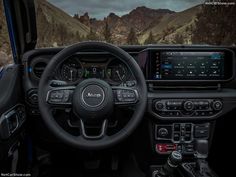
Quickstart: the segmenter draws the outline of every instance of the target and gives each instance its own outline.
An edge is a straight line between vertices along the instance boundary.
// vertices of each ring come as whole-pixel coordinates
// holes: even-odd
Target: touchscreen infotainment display
[[[148,66],[149,67],[148,72],[148,79],[151,80],[224,80],[229,79],[232,75],[232,63],[229,62],[230,59],[227,52],[223,51],[158,51],[154,50],[149,53],[149,60],[150,62]],[[229,60],[226,62],[226,58]]]
[[[155,53],[155,72],[153,76],[153,79],[171,79],[169,80],[176,79],[203,79],[223,79],[224,77],[224,52],[175,52],[168,51],[164,52],[159,52]]]

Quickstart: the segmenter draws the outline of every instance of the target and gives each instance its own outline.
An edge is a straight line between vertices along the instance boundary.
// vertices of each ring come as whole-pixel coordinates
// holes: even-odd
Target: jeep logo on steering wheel
[[[86,86],[83,90],[82,93],[82,100],[85,105],[89,107],[96,107],[100,106],[103,102],[105,98],[105,93],[104,91],[100,86],[91,84],[91,85]]]
[[[86,95],[86,98],[98,98],[102,97],[102,94],[98,93],[92,93],[88,92]]]

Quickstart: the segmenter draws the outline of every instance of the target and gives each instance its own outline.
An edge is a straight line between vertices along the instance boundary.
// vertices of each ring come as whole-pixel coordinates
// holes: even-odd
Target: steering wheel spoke
[[[92,134],[88,132],[88,129],[90,128],[86,127],[86,123],[81,119],[80,118],[81,131],[81,135],[79,136],[85,139],[92,140],[102,139],[107,136],[106,132],[107,132],[108,121],[107,119],[103,120],[102,125],[101,123],[101,128],[99,128],[100,130],[96,133]],[[90,129],[92,129],[91,127]]]
[[[135,88],[121,87],[112,87],[113,94],[114,98],[114,104],[120,106],[127,106],[136,105],[139,101],[139,94],[138,89],[134,87]]]
[[[52,87],[52,88],[48,90],[46,100],[46,102],[50,105],[54,107],[69,106],[73,105],[72,104],[72,96],[75,89],[75,87],[73,86],[64,86],[62,87]]]

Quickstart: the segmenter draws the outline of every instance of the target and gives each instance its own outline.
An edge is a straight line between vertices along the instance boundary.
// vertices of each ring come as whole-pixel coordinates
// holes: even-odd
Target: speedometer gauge
[[[81,65],[79,61],[75,58],[71,58],[67,60],[61,65],[61,76],[63,80],[71,82],[75,82],[76,81],[83,76],[83,70]]]
[[[119,83],[125,82],[129,79],[131,75],[128,68],[127,67],[122,61],[118,60],[114,60],[110,62],[107,67],[106,73],[108,78],[114,82]]]

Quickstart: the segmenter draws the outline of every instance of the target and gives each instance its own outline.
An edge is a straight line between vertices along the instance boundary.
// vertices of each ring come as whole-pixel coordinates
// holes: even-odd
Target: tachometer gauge
[[[118,60],[114,60],[110,62],[107,67],[106,73],[108,78],[114,82],[119,83],[125,82],[129,79],[131,75],[128,68],[127,67],[122,61]]]
[[[77,59],[73,58],[67,60],[62,64],[61,69],[61,76],[63,80],[71,82],[75,82],[76,81],[83,76],[83,71],[82,67],[80,63]]]

